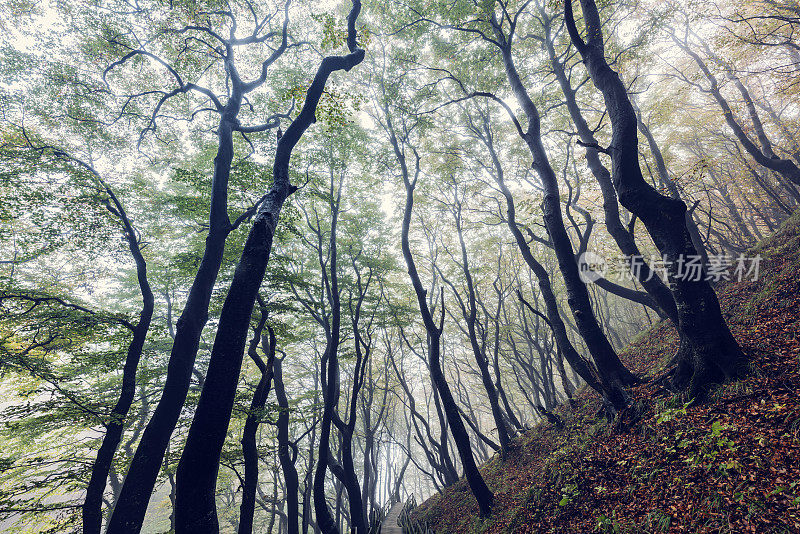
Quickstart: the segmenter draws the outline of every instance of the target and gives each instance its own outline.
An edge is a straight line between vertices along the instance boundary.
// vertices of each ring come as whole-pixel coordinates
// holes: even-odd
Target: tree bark
[[[540,6],[539,10],[545,25],[544,45],[549,57],[551,68],[562,90],[568,111],[582,143],[586,148],[586,157],[587,165],[598,184],[602,193],[606,228],[623,254],[631,258],[639,258],[641,268],[633,271],[638,277],[639,282],[655,302],[655,311],[661,316],[665,315],[676,325],[678,318],[677,307],[669,289],[659,276],[652,271],[648,263],[644,260],[632,234],[627,231],[620,218],[617,196],[613,186],[610,172],[602,163],[599,156],[598,143],[592,130],[585,119],[576,97],[576,92],[566,74],[564,65],[559,59],[554,48],[551,23],[553,19],[545,13],[544,7]],[[617,295],[652,307],[652,303],[644,302],[633,293],[624,294],[616,293]],[[613,293],[604,280],[598,280],[598,286]]]
[[[187,396],[202,331],[208,317],[208,309],[212,291],[222,262],[226,240],[231,226],[227,212],[227,187],[233,155],[233,128],[241,103],[241,95],[234,94],[224,110],[218,126],[218,151],[214,161],[209,222],[209,232],[200,266],[190,289],[184,309],[178,320],[162,395],[137,447],[108,526],[108,534],[138,533],[142,526],[147,508],[161,465],[165,452]]]
[[[276,359],[274,365],[274,385],[277,401],[280,411],[277,422],[278,434],[278,456],[284,477],[287,520],[287,534],[299,534],[298,518],[299,512],[299,483],[298,474],[292,452],[290,450],[291,444],[289,438],[290,409],[283,380],[282,365],[282,359]]]
[[[415,162],[417,171],[413,180],[409,176],[405,155],[401,149],[393,129],[388,109],[388,104],[384,103],[386,128],[397,159],[401,169],[406,192],[406,201],[404,211],[401,238],[402,251],[417,299],[419,308],[428,337],[429,347],[428,360],[433,384],[441,399],[444,409],[469,486],[478,504],[481,517],[490,516],[494,495],[486,484],[478,469],[471,449],[469,437],[441,367],[440,360],[440,343],[445,312],[444,305],[444,297],[442,293],[441,326],[436,325],[427,302],[427,291],[423,288],[410,247],[409,234],[413,205],[414,191],[419,173],[419,161]]]

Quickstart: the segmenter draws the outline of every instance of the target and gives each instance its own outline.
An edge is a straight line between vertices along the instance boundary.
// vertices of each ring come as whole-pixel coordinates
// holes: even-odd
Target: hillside
[[[750,252],[763,256],[760,276],[757,282],[727,283],[718,293],[731,329],[752,362],[748,377],[719,387],[704,405],[688,407],[655,382],[678,343],[672,327],[661,323],[637,338],[621,355],[628,365],[647,380],[632,391],[633,405],[614,424],[595,418],[600,403],[593,392],[581,391],[573,407],[561,406],[559,413],[566,425],[561,431],[544,422],[516,440],[506,463],[496,456],[481,468],[495,494],[493,516],[483,521],[478,518],[477,506],[464,480],[418,506],[412,517],[432,527],[437,533],[612,532],[800,532],[800,356],[800,211],[787,221],[777,233]]]

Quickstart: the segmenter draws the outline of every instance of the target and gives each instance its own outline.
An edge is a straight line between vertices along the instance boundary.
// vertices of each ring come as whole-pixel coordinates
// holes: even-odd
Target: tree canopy
[[[602,400],[601,415],[612,421],[631,408],[630,388],[642,381],[618,355],[638,335],[660,321],[676,332],[681,346],[665,360],[659,383],[686,402],[702,403],[715,385],[746,375],[751,355],[732,334],[716,294],[725,282],[758,278],[760,258],[750,249],[789,219],[800,202],[800,118],[798,102],[800,3],[787,1],[412,0],[317,2],[306,0],[75,0],[47,2],[2,1],[0,97],[0,530],[40,532],[376,532],[389,506],[413,496],[421,500],[465,477],[482,516],[491,517],[494,496],[477,467],[497,453],[503,461],[515,438],[540,421],[563,425],[555,411],[584,388]]]

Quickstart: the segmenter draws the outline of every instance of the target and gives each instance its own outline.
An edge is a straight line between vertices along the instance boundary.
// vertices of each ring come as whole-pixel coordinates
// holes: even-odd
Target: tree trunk
[[[589,386],[602,395],[604,390],[593,366],[579,354],[569,339],[565,325],[560,315],[548,272],[535,258],[516,220],[516,211],[513,197],[504,180],[504,172],[492,142],[488,128],[488,124],[484,122],[484,132],[476,131],[488,149],[494,165],[495,171],[493,177],[506,201],[506,223],[514,238],[524,260],[536,277],[542,297],[545,303],[548,323],[553,332],[557,345],[570,365]]]
[[[773,153],[769,144],[760,147],[754,143],[736,119],[727,100],[721,93],[718,81],[701,57],[691,49],[689,45],[673,35],[673,41],[693,59],[710,83],[709,93],[714,97],[721,109],[726,122],[744,148],[757,163],[768,169],[775,171],[792,183],[800,185],[800,168],[792,160],[780,158]],[[759,120],[758,125],[753,127],[758,133]],[[764,147],[769,147],[767,152]]]
[[[618,410],[627,406],[628,398],[622,387],[635,383],[637,379],[621,362],[597,321],[589,299],[588,290],[581,278],[572,245],[563,222],[557,178],[542,143],[538,110],[528,94],[515,67],[512,56],[511,43],[502,32],[499,24],[494,18],[493,23],[496,37],[500,40],[503,61],[509,83],[513,92],[524,112],[527,119],[527,131],[520,133],[534,159],[532,165],[540,178],[544,192],[543,217],[567,291],[567,302],[572,312],[576,326],[595,362],[607,400]]]
[[[262,336],[267,317],[266,309],[262,307],[261,316],[248,350],[248,354],[259,369],[261,376],[254,393],[244,427],[241,441],[244,461],[244,481],[242,485],[242,501],[240,507],[238,534],[252,534],[255,508],[256,490],[259,472],[258,466],[257,431],[260,424],[261,416],[260,412],[264,409],[269,393],[274,372],[276,341],[274,330],[268,326],[268,336]],[[255,350],[260,340],[264,351],[269,356],[266,364]]]
[[[581,54],[594,83],[603,94],[612,125],[612,168],[614,183],[621,203],[644,223],[659,250],[669,264],[669,275],[679,313],[679,330],[682,340],[677,358],[678,364],[673,383],[686,390],[691,399],[701,397],[708,385],[738,374],[745,358],[722,316],[717,297],[709,283],[703,279],[696,281],[678,275],[678,260],[698,256],[685,222],[686,206],[682,201],[661,195],[645,181],[639,165],[638,154],[637,119],[624,85],[616,72],[611,69],[605,59],[601,22],[594,0],[581,0],[589,41],[584,43],[575,25],[570,0],[565,3],[565,17],[572,42]]]
[[[222,262],[226,239],[230,230],[230,223],[227,212],[227,187],[233,155],[233,127],[241,102],[241,95],[238,102],[234,95],[226,107],[218,127],[219,148],[214,163],[209,224],[209,234],[199,268],[189,292],[184,310],[178,320],[162,395],[140,441],[130,465],[108,527],[108,534],[138,533],[142,526],[147,508],[161,465],[165,452],[187,396],[202,331],[208,317],[208,309],[212,291]]]
[[[597,148],[598,144],[593,132],[586,121],[576,98],[576,92],[572,87],[563,64],[557,57],[551,33],[551,18],[544,12],[544,8],[540,7],[540,13],[545,23],[545,40],[544,45],[547,51],[551,66],[564,95],[566,105],[581,141],[586,148],[587,165],[598,183],[602,194],[606,228],[624,255],[642,260],[638,262],[641,268],[633,271],[642,286],[656,303],[655,311],[661,316],[665,315],[676,325],[678,317],[677,307],[669,289],[659,276],[652,271],[648,263],[644,260],[632,234],[627,231],[620,218],[617,196],[613,186],[610,172],[601,162]],[[637,300],[633,294],[616,294],[652,307],[650,303]],[[611,289],[604,287],[605,280],[599,281],[598,286],[607,290]]]
[[[290,409],[283,381],[282,366],[282,360],[276,359],[274,366],[274,385],[277,401],[280,411],[277,422],[278,434],[278,456],[284,477],[285,491],[285,499],[287,506],[287,534],[299,534],[299,529],[298,521],[299,509],[298,497],[299,489],[298,473],[290,450],[289,431]]]
[[[639,130],[645,137],[647,141],[652,155],[655,160],[657,172],[662,183],[667,189],[673,199],[681,200],[681,195],[675,183],[670,176],[665,163],[663,155],[655,138],[641,116],[641,113],[636,110],[635,104],[632,100],[631,102],[637,115],[637,126]],[[708,264],[708,255],[699,229],[694,219],[694,210],[687,210],[685,218],[687,230],[688,230],[694,246],[700,255],[704,265]],[[674,320],[673,324],[678,324]]]
[[[254,303],[266,269],[280,212],[285,201],[296,189],[289,181],[289,164],[292,151],[306,130],[315,120],[315,111],[330,73],[340,70],[349,70],[363,60],[364,50],[357,47],[355,35],[355,22],[361,7],[360,0],[354,0],[352,9],[348,17],[348,43],[350,54],[343,56],[329,56],[324,58],[309,88],[301,111],[278,142],[273,169],[273,185],[260,207],[248,236],[221,312],[217,333],[212,350],[206,378],[178,468],[176,513],[178,532],[215,532],[219,529],[215,503],[215,490],[220,456],[226,435],[240,373],[247,330]]]
[[[82,509],[83,534],[100,534],[102,522],[102,501],[114,456],[122,439],[126,419],[135,395],[137,370],[154,311],[154,296],[148,280],[146,263],[142,255],[136,233],[129,220],[123,207],[111,190],[105,187],[123,224],[124,235],[128,242],[130,251],[135,261],[138,281],[143,301],[143,306],[137,323],[133,328],[133,336],[128,348],[123,369],[121,390],[117,401],[112,409],[110,419],[106,426],[106,431],[91,471],[91,475]]]
[[[445,313],[444,297],[442,293],[441,326],[436,326],[427,302],[427,292],[423,287],[410,249],[409,234],[413,204],[414,190],[419,174],[419,163],[417,159],[415,176],[412,182],[409,174],[404,153],[401,149],[392,125],[387,103],[384,102],[384,108],[387,132],[401,170],[406,192],[406,202],[403,217],[401,240],[402,251],[417,299],[420,311],[428,336],[429,350],[428,357],[430,372],[435,389],[440,396],[448,423],[450,427],[469,486],[478,504],[481,517],[490,516],[494,495],[485,482],[478,469],[471,449],[469,437],[441,367],[440,360],[440,341]]]
[[[456,205],[451,207],[454,218],[461,251],[461,268],[464,274],[467,286],[467,300],[466,307],[460,296],[456,291],[454,285],[449,283],[461,309],[462,315],[467,325],[467,332],[473,354],[480,373],[483,386],[489,400],[493,419],[497,430],[500,447],[501,456],[504,460],[511,440],[506,424],[504,415],[500,405],[498,393],[493,382],[489,369],[489,363],[485,352],[479,344],[476,330],[477,314],[476,292],[470,269],[466,246],[463,235],[462,218],[462,207],[460,201],[457,197],[454,201]]]
[[[426,300],[427,293],[423,287],[414,262],[409,243],[409,233],[415,181],[409,181],[407,173],[403,172],[406,189],[406,201],[402,231],[402,245],[403,253],[414,288],[429,340],[429,364],[432,380],[441,400],[469,486],[478,503],[481,517],[490,516],[494,496],[479,472],[473,456],[468,435],[463,421],[458,413],[458,409],[440,365],[440,342],[442,327],[435,324]],[[442,323],[444,318],[444,298],[442,294]],[[399,152],[395,141],[395,151],[399,156]]]

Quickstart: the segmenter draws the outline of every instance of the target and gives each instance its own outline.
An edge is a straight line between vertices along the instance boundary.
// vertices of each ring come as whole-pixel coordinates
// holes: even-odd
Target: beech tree
[[[361,8],[360,2],[356,0],[348,17],[347,55],[325,57],[305,95],[305,100],[299,114],[290,124],[278,142],[273,169],[273,185],[258,209],[223,307],[205,382],[178,470],[177,485],[176,515],[181,529],[218,529],[214,494],[219,458],[227,426],[223,423],[230,415],[241,364],[248,322],[269,257],[280,211],[287,197],[296,190],[288,178],[291,153],[305,131],[315,121],[315,112],[329,76],[338,69],[348,71],[363,60],[364,50],[358,47],[356,39],[356,21]],[[323,532],[328,532],[325,521],[317,517]],[[286,40],[286,23],[283,24],[284,48]],[[323,443],[326,423],[323,417]],[[323,466],[323,457],[318,461]]]
[[[208,232],[205,251],[181,315],[178,319],[163,393],[142,436],[130,467],[122,487],[120,497],[109,522],[109,532],[139,530],[168,444],[186,397],[201,334],[206,321],[211,293],[220,268],[227,236],[255,212],[256,205],[231,223],[227,208],[228,181],[234,154],[233,140],[234,132],[245,134],[265,131],[279,127],[281,113],[274,115],[262,124],[247,126],[241,124],[238,118],[245,96],[265,83],[268,69],[289,47],[288,2],[284,4],[282,28],[279,32],[263,32],[274,17],[274,13],[254,17],[251,33],[243,38],[236,37],[237,15],[233,11],[213,12],[197,12],[199,22],[174,29],[163,30],[162,35],[168,36],[197,33],[201,36],[197,40],[205,45],[211,61],[221,63],[226,81],[224,101],[211,89],[184,79],[174,67],[149,49],[128,45],[126,40],[136,35],[111,34],[110,43],[124,50],[124,55],[106,68],[103,74],[104,80],[115,69],[139,58],[148,58],[165,68],[173,78],[174,88],[155,92],[159,97],[142,135],[156,130],[161,109],[174,97],[192,92],[201,94],[212,107],[200,110],[219,114],[218,149],[214,162]],[[248,83],[241,78],[234,58],[235,50],[241,46],[263,43],[275,39],[278,44],[262,63],[260,75]],[[211,24],[230,22],[228,38],[223,37]],[[153,92],[128,94],[127,101],[147,96]],[[187,39],[183,44],[188,51],[194,39]],[[212,39],[217,45],[207,44],[206,39]]]
[[[681,347],[676,359],[678,366],[674,373],[675,384],[688,392],[691,399],[701,396],[708,384],[732,377],[739,373],[745,357],[723,318],[715,292],[703,276],[698,282],[678,273],[679,258],[698,256],[685,222],[686,205],[680,200],[661,195],[645,181],[639,165],[638,152],[637,118],[626,89],[618,74],[609,67],[604,55],[604,43],[599,13],[593,0],[581,0],[587,34],[586,42],[579,33],[573,15],[571,2],[565,3],[565,15],[567,27],[574,45],[581,54],[594,83],[602,93],[612,122],[612,173],[620,202],[643,221],[660,252],[670,261],[669,275],[680,316],[678,326],[681,337]]]
[[[758,247],[800,207],[795,168],[800,164],[797,5],[766,0],[635,3],[580,1],[580,5],[529,0],[310,3],[306,2],[72,0],[65,2],[4,2],[0,39],[0,285],[0,522],[3,528],[40,532],[375,532],[391,506],[469,488],[462,512],[490,518],[507,499],[493,492],[495,470],[512,468],[532,431],[558,437],[587,421],[571,414],[587,402],[617,430],[649,404],[635,388],[641,333],[677,334],[674,358],[645,375],[686,400],[702,401],[715,385],[746,371],[747,358],[729,329],[715,293],[758,274]]]

